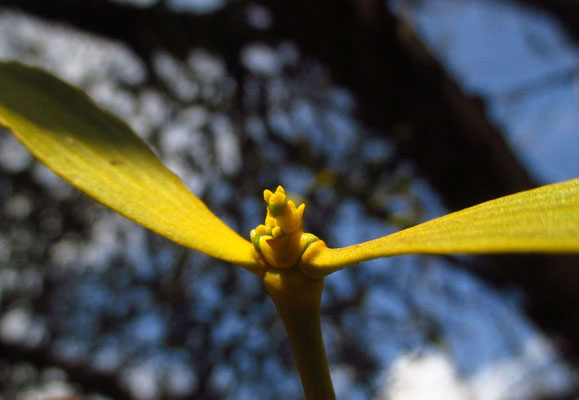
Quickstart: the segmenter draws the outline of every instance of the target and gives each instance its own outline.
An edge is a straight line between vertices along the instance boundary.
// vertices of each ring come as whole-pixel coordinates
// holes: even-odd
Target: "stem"
[[[283,321],[291,343],[294,358],[296,362],[304,392],[308,400],[335,400],[335,396],[326,357],[321,330],[320,307],[323,287],[323,279],[313,279],[303,275],[299,269],[287,269],[285,270],[270,270],[266,272],[264,279],[265,285]]]

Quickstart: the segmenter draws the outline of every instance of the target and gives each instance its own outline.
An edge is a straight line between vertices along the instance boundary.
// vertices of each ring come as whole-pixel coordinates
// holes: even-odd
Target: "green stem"
[[[308,400],[335,400],[335,396],[329,370],[322,337],[320,313],[321,296],[323,288],[323,279],[314,279],[304,276],[299,269],[290,269],[288,270],[271,270],[265,273],[264,282],[283,321],[289,337],[305,395]]]

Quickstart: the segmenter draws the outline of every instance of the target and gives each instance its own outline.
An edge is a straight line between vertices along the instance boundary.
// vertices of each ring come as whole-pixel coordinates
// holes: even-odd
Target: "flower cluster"
[[[303,216],[305,208],[305,203],[296,208],[295,202],[287,199],[286,192],[282,186],[278,186],[275,192],[264,190],[264,199],[267,204],[267,214],[265,220],[265,225],[260,225],[255,229],[251,231],[250,237],[255,248],[269,266],[276,268],[290,268],[297,264],[304,250],[312,243],[318,240],[316,236],[303,232]]]

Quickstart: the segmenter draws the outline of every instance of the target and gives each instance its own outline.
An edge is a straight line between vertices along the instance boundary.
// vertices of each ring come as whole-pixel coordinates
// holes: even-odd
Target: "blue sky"
[[[407,7],[408,2],[402,1],[395,2],[394,8],[410,20],[432,50],[461,83],[465,90],[484,99],[490,115],[506,134],[509,141],[521,159],[539,181],[547,183],[569,179],[579,176],[579,78],[579,48],[565,34],[555,21],[542,13],[516,6],[511,2],[464,0],[438,0],[417,3],[420,5]]]

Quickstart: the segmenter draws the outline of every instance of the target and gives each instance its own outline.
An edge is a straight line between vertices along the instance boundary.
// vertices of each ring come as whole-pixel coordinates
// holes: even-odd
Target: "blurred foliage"
[[[138,399],[251,399],[300,399],[301,391],[282,326],[256,277],[198,253],[185,250],[113,214],[77,192],[32,159],[9,135],[1,134],[0,145],[0,399],[31,399],[46,393],[57,397],[79,394]],[[359,106],[349,92],[333,83],[323,66],[302,54],[292,42],[248,43],[242,52],[243,80],[227,69],[225,61],[208,49],[194,48],[184,61],[159,51],[150,67],[122,46],[4,12],[0,16],[0,56],[39,65],[84,88],[98,102],[131,124],[192,190],[237,232],[247,232],[262,221],[262,189],[282,185],[308,203],[305,227],[333,246],[347,245],[380,236],[444,213],[437,196],[416,173],[412,161],[402,158],[386,135],[358,121]],[[324,332],[338,398],[361,399],[382,395],[390,366],[408,353],[438,351],[451,357],[456,372],[474,392],[492,381],[497,390],[529,399],[566,389],[572,381],[571,373],[536,329],[523,316],[515,294],[497,292],[457,266],[470,265],[470,258],[409,257],[377,261],[327,278],[324,306]]]

